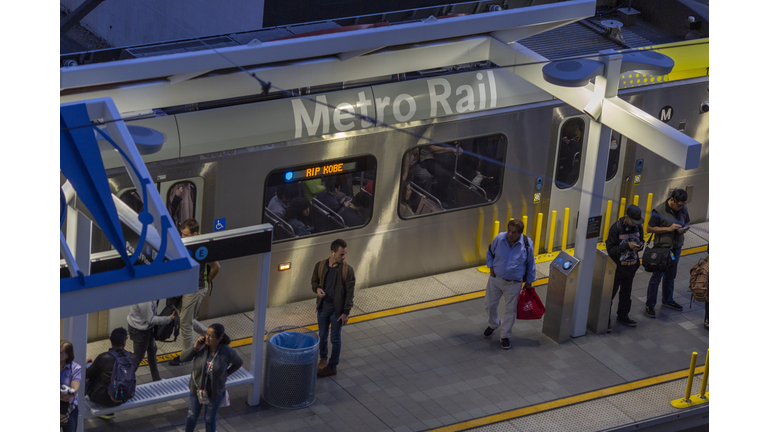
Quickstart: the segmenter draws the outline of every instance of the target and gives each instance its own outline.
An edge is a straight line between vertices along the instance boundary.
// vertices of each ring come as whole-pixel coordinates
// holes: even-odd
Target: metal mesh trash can
[[[314,402],[317,376],[318,350],[319,337],[315,332],[304,327],[286,326],[279,326],[269,331],[267,337],[267,343],[264,378],[264,398],[266,402],[275,407],[286,409],[298,409],[308,407]]]

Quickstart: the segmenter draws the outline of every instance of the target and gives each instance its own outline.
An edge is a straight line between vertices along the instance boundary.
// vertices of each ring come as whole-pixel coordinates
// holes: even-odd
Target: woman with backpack
[[[185,349],[179,357],[181,362],[193,361],[192,373],[189,383],[190,392],[189,407],[186,420],[186,432],[193,432],[201,411],[205,405],[205,414],[206,432],[216,432],[216,414],[226,392],[226,385],[227,377],[236,371],[242,366],[243,362],[234,349],[229,346],[230,338],[225,333],[224,325],[218,324],[212,324],[207,330],[206,336],[200,337],[192,348]]]
[[[76,432],[78,419],[78,403],[77,392],[80,386],[81,378],[81,366],[74,362],[74,352],[72,343],[65,340],[60,340],[60,374],[61,430],[64,432]]]

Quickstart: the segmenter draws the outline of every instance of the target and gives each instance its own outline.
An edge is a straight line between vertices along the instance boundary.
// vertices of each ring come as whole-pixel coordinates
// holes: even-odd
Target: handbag
[[[545,308],[543,304],[533,288],[522,291],[518,298],[517,313],[517,319],[522,320],[538,320],[545,314]]]
[[[677,257],[672,253],[671,249],[660,246],[655,244],[655,233],[647,244],[643,252],[642,265],[645,271],[653,273],[658,272],[665,272],[671,267]]]

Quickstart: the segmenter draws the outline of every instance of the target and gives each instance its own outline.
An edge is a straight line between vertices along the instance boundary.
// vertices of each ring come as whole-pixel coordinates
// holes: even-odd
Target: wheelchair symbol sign
[[[206,258],[208,254],[208,249],[205,247],[200,247],[195,251],[194,256],[197,261],[202,260]]]
[[[214,227],[214,231],[220,231],[225,229],[226,225],[226,218],[222,218],[220,219],[216,219],[215,222]]]

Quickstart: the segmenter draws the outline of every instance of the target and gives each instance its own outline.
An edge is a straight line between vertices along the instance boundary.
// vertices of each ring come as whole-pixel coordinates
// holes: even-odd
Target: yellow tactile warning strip
[[[522,408],[459,423],[430,430],[430,432],[455,432],[483,426],[528,415],[614,395],[625,392],[668,382],[687,377],[689,370],[685,369],[679,371],[603,389]],[[704,373],[704,365],[696,368],[696,375]]]
[[[416,311],[480,298],[484,296],[485,290],[480,291],[414,304],[350,317],[348,323],[351,324]],[[230,346],[237,347],[251,344],[253,340],[252,336],[232,341]],[[175,352],[157,356],[158,363],[169,361],[179,356],[181,352]],[[682,251],[680,255],[685,255],[707,251],[709,246],[700,246],[702,247],[693,248]],[[532,287],[536,287],[548,284],[548,278],[544,278],[534,282]],[[544,262],[552,259],[542,258],[546,255],[541,255],[536,258],[536,262]],[[315,331],[318,330],[318,326],[314,324],[305,327]],[[146,357],[139,365],[144,366],[148,365]],[[266,334],[264,339],[266,342]]]

